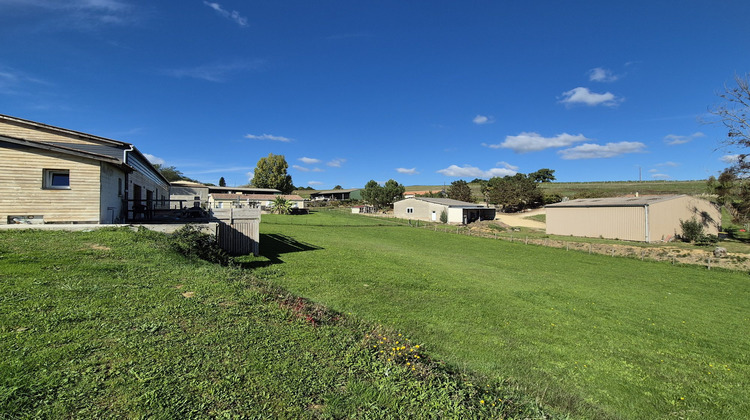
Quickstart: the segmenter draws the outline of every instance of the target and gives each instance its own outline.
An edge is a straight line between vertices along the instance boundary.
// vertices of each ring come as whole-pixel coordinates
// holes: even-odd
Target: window
[[[118,178],[118,197],[122,197],[123,193],[123,182],[122,178]]]
[[[69,170],[48,169],[44,169],[43,174],[43,189],[70,189],[70,177]]]
[[[406,212],[408,214],[412,214],[414,212],[414,208],[410,207],[407,207]]]

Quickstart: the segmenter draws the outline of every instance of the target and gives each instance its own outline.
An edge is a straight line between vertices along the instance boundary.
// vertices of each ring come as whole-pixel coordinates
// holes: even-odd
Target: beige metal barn
[[[681,233],[680,222],[694,218],[703,224],[705,233],[717,235],[721,225],[721,213],[718,207],[709,201],[686,195],[671,195],[669,196],[651,196],[583,199],[567,201],[546,206],[546,234],[586,237],[598,237],[645,242],[669,241]]]

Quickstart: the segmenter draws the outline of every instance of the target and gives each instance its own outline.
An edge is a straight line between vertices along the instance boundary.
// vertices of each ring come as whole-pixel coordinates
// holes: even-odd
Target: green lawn
[[[589,418],[750,418],[750,303],[749,274],[609,257],[410,228],[388,220],[334,212],[319,212],[306,216],[264,216],[261,225],[262,257],[248,259],[258,276],[337,310],[400,329],[425,345],[431,355],[461,369],[477,372],[521,386],[544,404],[574,415]]]
[[[172,251],[164,235],[146,231],[135,232],[125,229],[87,232],[0,231],[0,419],[33,418],[385,418],[495,418],[499,417],[536,418],[544,416],[537,405],[500,380],[486,380],[469,373],[454,372],[430,359],[429,347],[385,327],[326,309],[255,279],[250,270],[226,267],[188,259]],[[354,230],[345,219],[313,217],[294,220],[312,223],[306,229]],[[281,236],[271,239],[265,234],[267,242],[282,241],[286,253],[295,248],[301,256],[325,250]],[[267,276],[286,264],[279,264],[262,269]],[[323,227],[320,223],[340,225]]]

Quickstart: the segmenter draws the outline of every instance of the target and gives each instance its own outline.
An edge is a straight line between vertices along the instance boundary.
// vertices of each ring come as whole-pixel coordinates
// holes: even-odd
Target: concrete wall
[[[440,222],[440,216],[443,210],[449,211],[449,222],[451,222],[450,211],[447,206],[438,204],[430,203],[412,198],[408,198],[394,203],[394,216],[398,218],[414,220],[433,221]],[[459,223],[463,215],[459,215],[457,220],[451,223]],[[407,212],[409,208],[413,209],[412,213]],[[461,209],[450,209],[455,210],[461,211]],[[454,214],[453,219],[457,218]]]
[[[109,164],[101,162],[100,165],[101,169],[100,188],[100,212],[99,223],[105,224],[120,223],[124,223],[123,202],[126,176],[124,171]]]

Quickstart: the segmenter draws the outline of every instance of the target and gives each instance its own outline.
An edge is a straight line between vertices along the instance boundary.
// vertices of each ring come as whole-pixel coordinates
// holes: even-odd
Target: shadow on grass
[[[276,234],[260,234],[259,243],[260,241],[260,256],[266,258],[267,260],[240,262],[239,264],[242,268],[251,269],[265,267],[272,265],[279,264],[284,262],[279,256],[289,253],[319,250],[323,248],[311,244],[298,241],[288,236]]]

